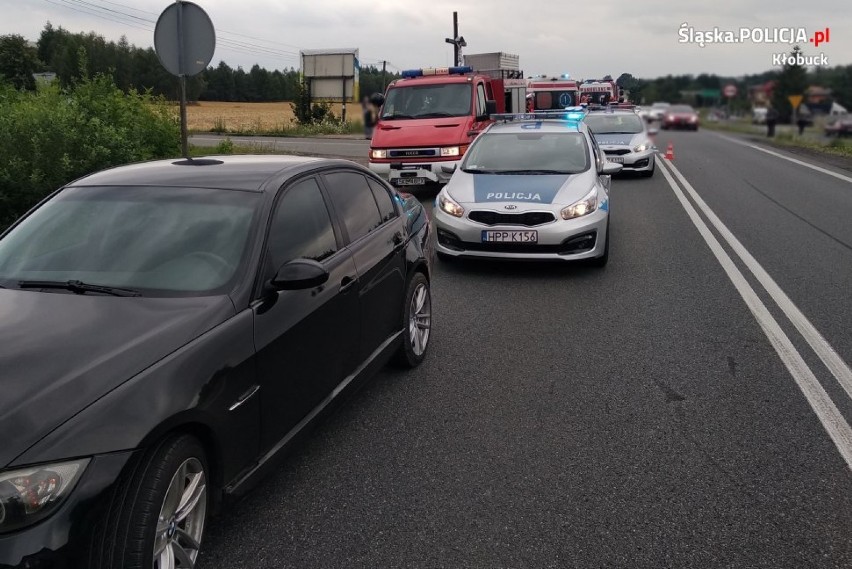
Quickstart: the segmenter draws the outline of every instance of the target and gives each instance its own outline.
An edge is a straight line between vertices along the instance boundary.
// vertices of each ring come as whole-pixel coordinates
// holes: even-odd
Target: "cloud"
[[[615,76],[625,71],[641,77],[702,72],[734,75],[769,70],[773,53],[788,51],[790,46],[749,44],[700,47],[678,43],[678,27],[685,22],[697,29],[756,27],[805,27],[811,30],[832,27],[832,41],[816,50],[806,45],[806,52],[826,52],[832,64],[852,64],[852,26],[852,13],[846,0],[826,0],[818,3],[795,0],[742,0],[726,3],[697,0],[648,0],[632,3],[520,3],[516,0],[432,0],[424,3],[407,0],[313,0],[306,2],[271,0],[196,0],[211,16],[219,32],[220,40],[213,64],[220,59],[247,68],[256,62],[268,68],[298,66],[298,49],[334,47],[359,47],[363,62],[372,63],[387,59],[395,69],[450,64],[453,50],[443,39],[451,35],[453,9],[459,12],[461,34],[467,39],[469,53],[503,51],[520,55],[521,66],[528,73],[570,73],[576,77]],[[152,43],[151,24],[124,17],[130,25],[109,21],[114,13],[87,14],[93,4],[154,20],[161,6],[148,0],[116,0],[139,11],[98,0],[87,0],[88,4],[73,0],[0,0],[0,34],[19,33],[35,40],[47,20],[73,31],[95,31],[113,40],[125,34],[131,42],[144,47]]]

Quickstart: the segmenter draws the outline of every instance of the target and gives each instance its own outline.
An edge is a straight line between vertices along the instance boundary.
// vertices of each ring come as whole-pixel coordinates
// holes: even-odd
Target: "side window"
[[[393,201],[393,199],[386,188],[381,184],[372,179],[368,179],[371,190],[372,190],[381,215],[382,222],[386,222],[396,217],[397,213]]]
[[[591,145],[594,155],[596,169],[599,173],[602,168],[603,168],[605,160],[604,154],[600,149],[593,133],[590,129],[589,132],[589,136],[591,141]]]
[[[366,179],[362,174],[354,172],[338,172],[325,175],[328,190],[337,213],[346,227],[350,240],[354,242],[382,224],[382,219],[376,201]]]
[[[477,109],[476,107],[477,116],[483,116],[486,111],[486,96],[484,86],[482,83],[479,83],[477,87]]]
[[[336,253],[337,245],[329,212],[317,182],[313,177],[299,182],[287,189],[277,204],[270,231],[268,247],[272,267],[276,269],[285,263],[298,258],[305,258],[320,261]]]

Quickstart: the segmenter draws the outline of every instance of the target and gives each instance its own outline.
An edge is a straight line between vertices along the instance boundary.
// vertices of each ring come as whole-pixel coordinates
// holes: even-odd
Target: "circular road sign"
[[[732,98],[736,96],[737,94],[737,89],[736,85],[732,84],[729,84],[724,87],[724,91],[723,92],[724,96],[728,98]]]
[[[211,20],[205,11],[193,2],[179,0],[165,9],[159,17],[154,33],[155,50],[161,63],[167,71],[176,76],[193,76],[204,70],[211,61],[215,48],[215,31]]]

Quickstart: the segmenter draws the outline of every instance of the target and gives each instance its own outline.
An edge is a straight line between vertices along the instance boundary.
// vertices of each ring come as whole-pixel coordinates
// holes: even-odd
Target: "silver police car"
[[[495,115],[497,122],[479,135],[467,152],[459,168],[437,196],[434,216],[438,236],[437,253],[443,259],[458,257],[477,257],[571,261],[583,259],[600,266],[607,264],[609,248],[609,201],[610,175],[621,171],[621,165],[607,161],[583,121],[584,110],[516,115]]]
[[[625,171],[632,171],[637,172],[646,177],[653,176],[655,169],[655,160],[656,148],[652,137],[659,131],[655,128],[649,128],[641,117],[631,109],[608,108],[603,110],[593,110],[589,112],[584,121],[592,132],[597,142],[609,161],[622,164]]]

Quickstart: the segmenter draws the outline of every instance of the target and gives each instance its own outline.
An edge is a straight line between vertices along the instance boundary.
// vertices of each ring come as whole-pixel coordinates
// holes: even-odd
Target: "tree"
[[[36,49],[29,46],[25,38],[19,35],[8,35],[0,37],[0,76],[11,83],[17,89],[35,90],[36,85],[33,74],[40,68]]]
[[[803,95],[808,85],[807,69],[796,62],[801,53],[800,46],[795,46],[788,61],[783,67],[777,78],[772,98],[772,105],[779,114],[779,122],[788,122],[791,120],[793,109],[788,99],[789,96],[799,95]]]

